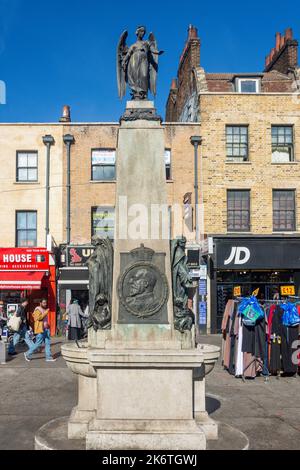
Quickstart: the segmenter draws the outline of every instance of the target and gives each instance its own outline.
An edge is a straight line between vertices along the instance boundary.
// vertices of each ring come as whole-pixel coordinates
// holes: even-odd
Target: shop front
[[[21,298],[29,298],[28,317],[29,322],[33,327],[33,320],[32,315],[35,308],[44,297],[48,300],[49,313],[48,320],[50,325],[51,335],[55,335],[56,331],[56,273],[55,262],[52,255],[44,248],[0,248],[0,305],[4,316],[8,318],[16,311],[21,301]]]
[[[189,273],[192,278],[192,287],[188,289],[189,302],[189,306],[195,314],[196,326],[196,330],[197,334],[206,334],[207,330],[207,315],[208,311],[207,306],[207,296],[208,292],[207,287],[207,267],[200,255],[200,250],[198,246],[189,246],[187,249],[187,262],[189,269]]]
[[[255,290],[259,300],[270,300],[291,296],[298,296],[300,292],[300,237],[273,237],[213,237],[213,252],[209,256],[209,275],[211,287],[211,333],[220,333],[222,320],[225,307],[228,300],[235,297],[241,297],[251,295]]]
[[[72,300],[77,299],[83,311],[88,306],[89,298],[89,275],[87,263],[89,258],[95,248],[90,245],[87,246],[69,246],[65,247],[61,250],[59,274],[58,282],[59,302],[60,309],[63,314],[67,306]]]

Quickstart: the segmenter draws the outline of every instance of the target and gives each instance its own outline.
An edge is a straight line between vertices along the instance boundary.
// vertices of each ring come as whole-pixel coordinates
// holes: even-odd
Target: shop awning
[[[59,276],[58,284],[61,289],[70,290],[87,290],[89,282],[89,272],[87,268],[61,268]]]
[[[45,272],[19,272],[0,272],[0,290],[37,290],[41,289],[41,285]]]

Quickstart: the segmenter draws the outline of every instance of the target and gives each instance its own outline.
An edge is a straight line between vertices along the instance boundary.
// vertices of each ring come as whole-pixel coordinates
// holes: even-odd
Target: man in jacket
[[[34,332],[37,336],[36,337],[36,342],[32,345],[27,353],[24,353],[25,360],[29,362],[32,358],[31,357],[34,352],[41,347],[42,344],[45,343],[45,354],[47,362],[54,362],[57,360],[52,357],[51,350],[51,344],[50,327],[48,321],[49,308],[47,309],[47,299],[42,299],[39,306],[35,310],[33,314],[34,324]]]
[[[20,341],[22,339],[24,339],[29,349],[34,345],[34,344],[30,337],[27,319],[27,315],[26,311],[28,304],[28,299],[21,299],[21,303],[18,309],[16,315],[17,317],[21,318],[21,322],[20,326],[19,331],[14,333],[12,342],[10,341],[8,349],[8,354],[13,356],[17,354],[15,350],[16,346]]]

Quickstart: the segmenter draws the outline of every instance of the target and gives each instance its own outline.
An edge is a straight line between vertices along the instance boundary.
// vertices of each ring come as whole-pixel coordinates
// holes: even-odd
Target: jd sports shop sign
[[[228,270],[241,269],[300,269],[300,239],[284,238],[280,239],[272,238],[253,239],[243,238],[233,238],[229,239],[215,239],[215,268]]]

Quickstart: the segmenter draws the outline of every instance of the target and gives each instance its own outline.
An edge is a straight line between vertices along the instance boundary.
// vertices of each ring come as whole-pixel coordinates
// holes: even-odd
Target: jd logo
[[[251,254],[250,255],[250,250],[246,247],[232,247],[230,255],[228,259],[224,261],[224,265],[230,265],[233,261],[235,265],[241,265],[245,264],[249,261]]]

